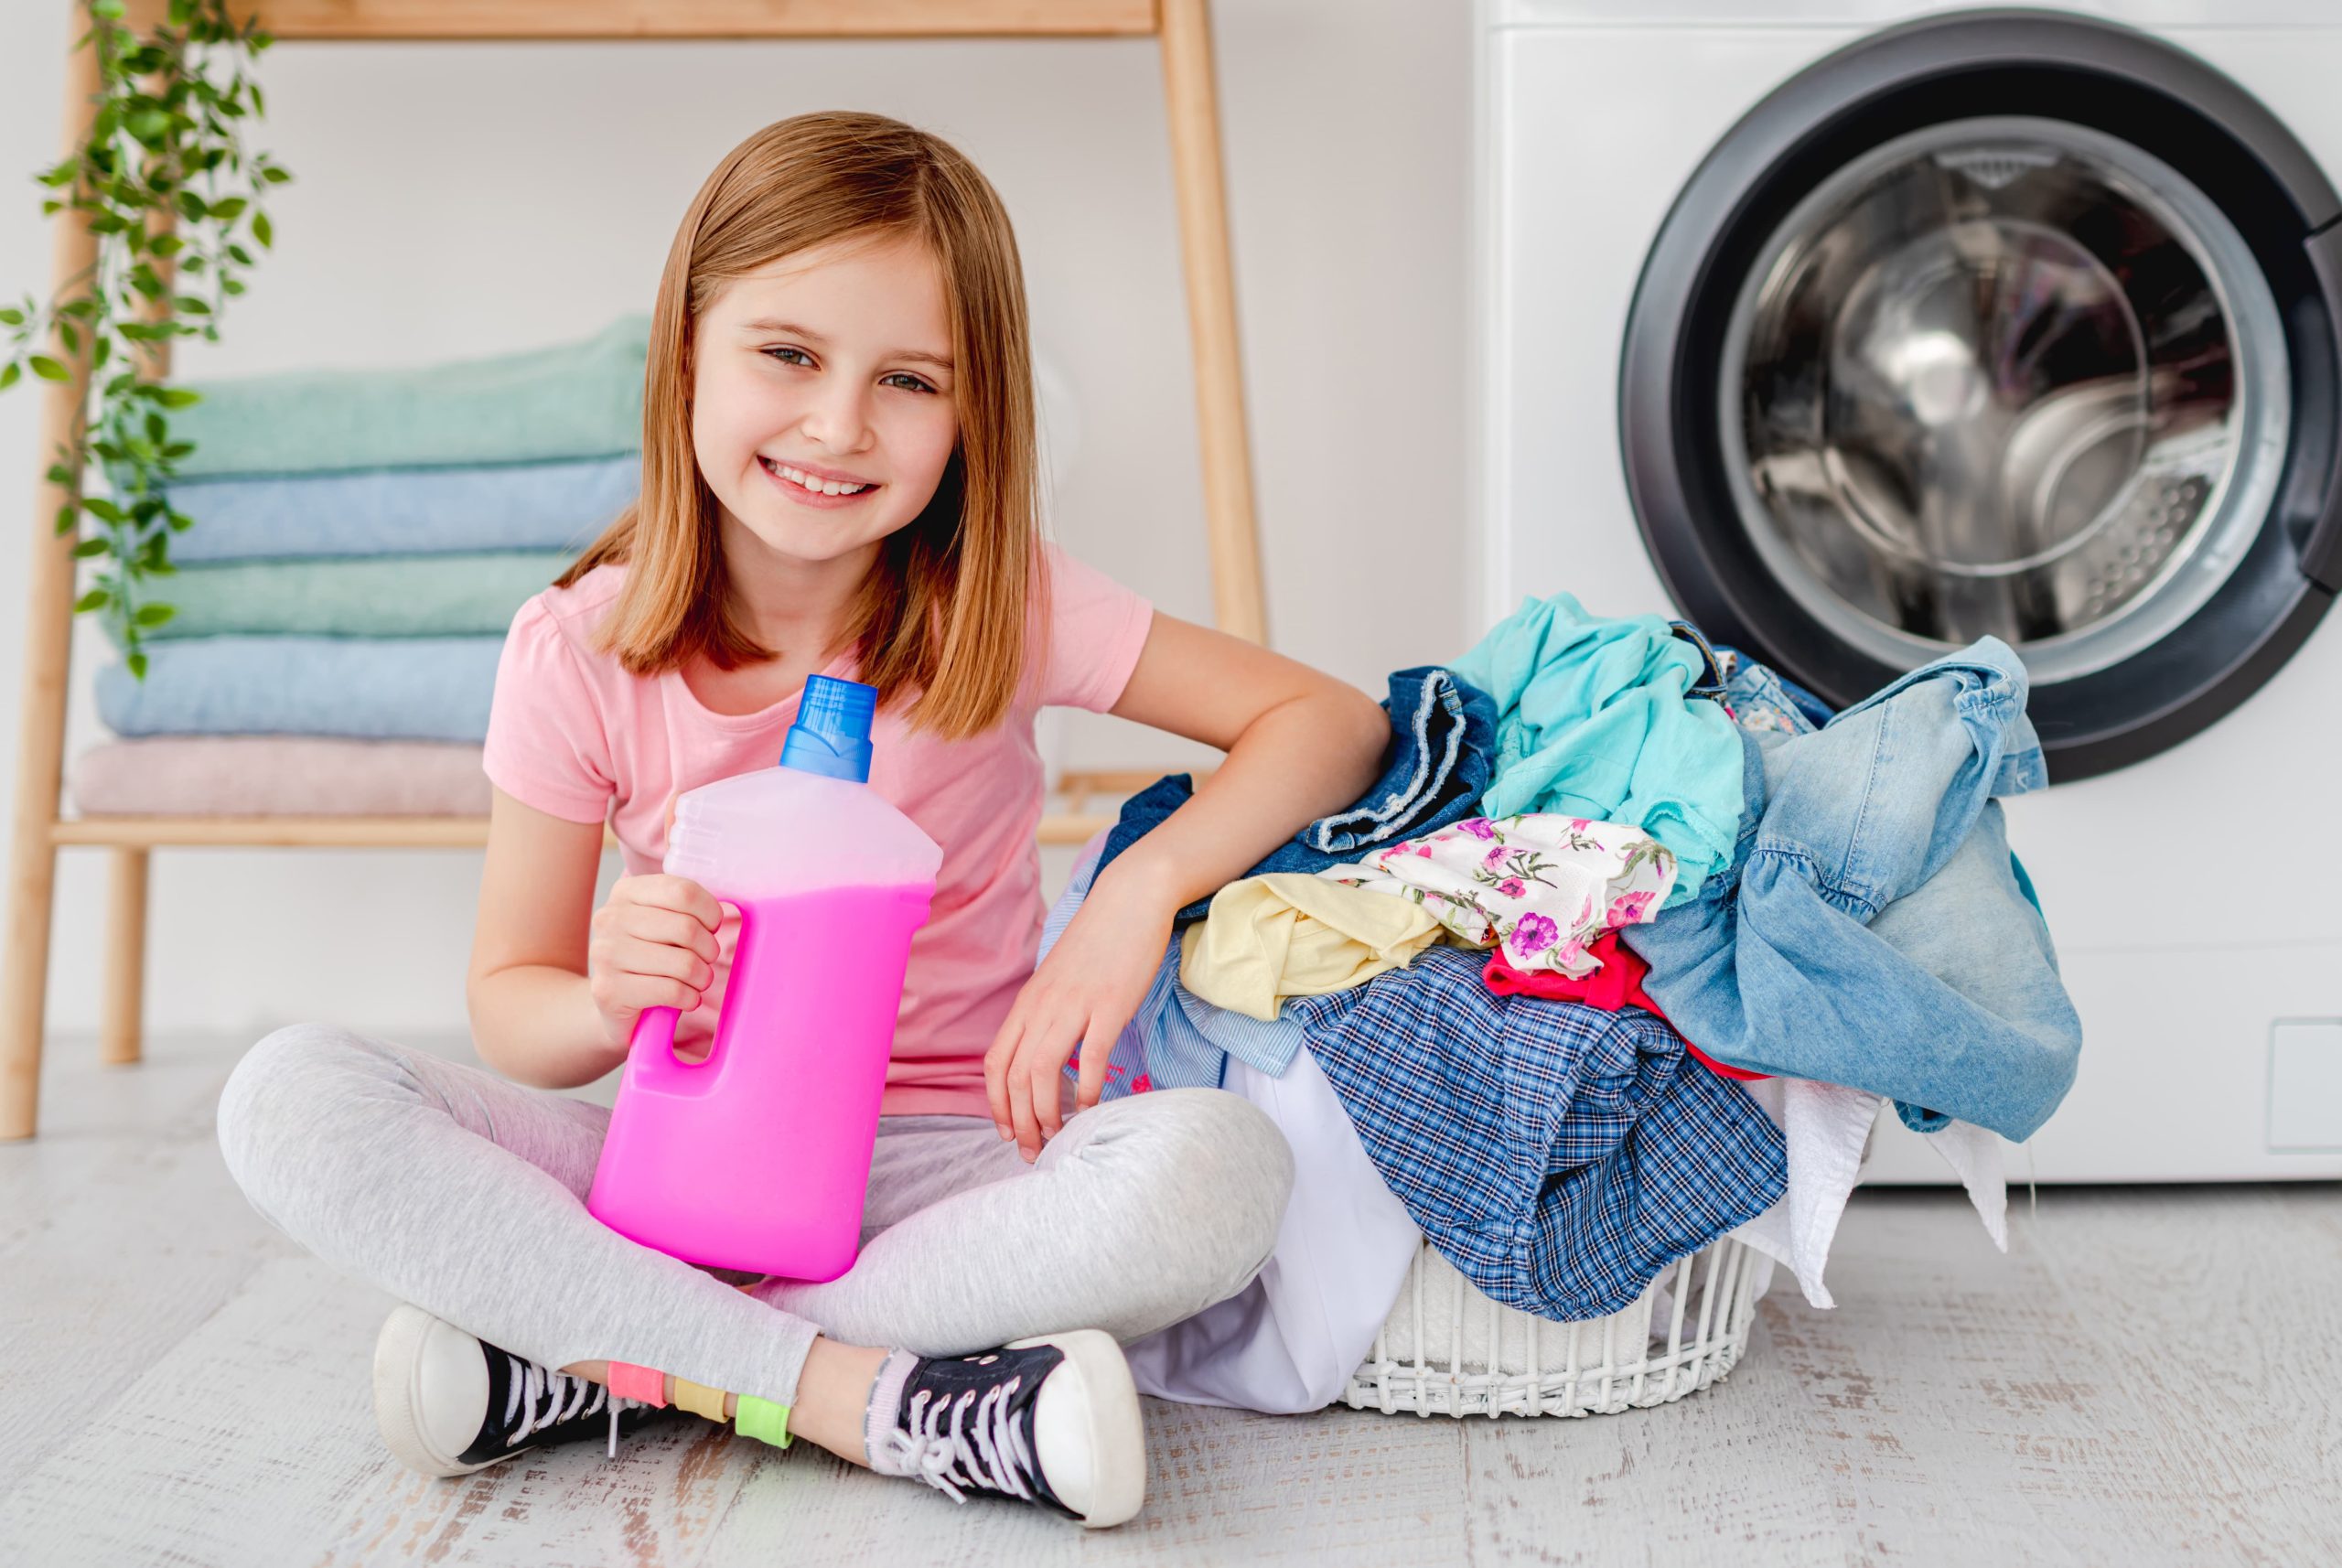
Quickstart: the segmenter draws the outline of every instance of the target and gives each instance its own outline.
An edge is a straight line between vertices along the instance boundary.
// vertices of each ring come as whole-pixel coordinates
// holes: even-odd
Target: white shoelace
[[[509,1380],[504,1421],[510,1443],[516,1447],[533,1433],[581,1415],[589,1415],[607,1406],[610,1418],[607,1455],[615,1459],[619,1416],[624,1411],[639,1408],[640,1401],[609,1398],[607,1388],[584,1378],[549,1369],[507,1353],[514,1373]]]
[[[1029,1501],[1034,1496],[1026,1478],[1036,1466],[1010,1402],[1022,1380],[1014,1377],[978,1394],[972,1389],[950,1401],[936,1401],[924,1390],[913,1396],[906,1424],[888,1433],[886,1473],[911,1476],[951,1496],[955,1502],[964,1501],[964,1487],[981,1487]]]

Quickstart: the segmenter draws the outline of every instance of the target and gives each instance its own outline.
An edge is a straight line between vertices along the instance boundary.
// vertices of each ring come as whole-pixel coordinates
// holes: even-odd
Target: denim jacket
[[[2047,781],[2039,742],[2024,711],[2028,683],[2022,665],[2006,645],[1989,638],[1908,674],[1810,734],[1743,731],[1746,813],[1731,869],[1689,902],[1621,935],[1652,967],[1645,987],[1680,1029],[1717,1059],[1752,1070],[1856,1087],[1897,1099],[1905,1122],[1926,1130],[1956,1116],[2021,1141],[2039,1128],[2072,1085],[2080,1047],[2080,1022],[2060,981],[2047,925],[2016,875],[1997,797],[2040,788]]]

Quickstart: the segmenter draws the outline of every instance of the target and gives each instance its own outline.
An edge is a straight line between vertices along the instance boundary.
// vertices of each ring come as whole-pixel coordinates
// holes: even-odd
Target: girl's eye
[[[788,364],[811,364],[811,357],[802,350],[792,347],[779,347],[762,350],[768,355]],[[787,356],[796,356],[792,360]]]
[[[905,390],[932,393],[935,389],[909,372],[895,372],[882,379],[882,384],[901,386]]]

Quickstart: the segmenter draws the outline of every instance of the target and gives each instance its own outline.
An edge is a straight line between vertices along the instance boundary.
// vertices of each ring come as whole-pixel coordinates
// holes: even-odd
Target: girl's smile
[[[799,504],[821,508],[843,507],[871,496],[880,487],[870,481],[842,475],[839,471],[811,465],[785,462],[759,453],[758,463],[783,493]]]

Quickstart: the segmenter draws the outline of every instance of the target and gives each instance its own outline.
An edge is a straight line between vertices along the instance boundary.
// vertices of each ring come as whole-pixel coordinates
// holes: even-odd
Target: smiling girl
[[[1040,540],[1026,304],[1013,233],[996,192],[958,152],[931,135],[874,115],[822,113],[780,122],[743,142],[710,176],[681,224],[660,283],[648,352],[641,499],[513,622],[497,681],[485,765],[496,789],[467,994],[482,1071],[325,1025],[281,1029],[247,1053],[222,1094],[219,1131],[230,1169],[258,1211],[299,1242],[402,1298],[377,1342],[374,1403],[391,1451],[424,1474],[458,1475],[562,1439],[625,1431],[667,1402],[775,1444],[799,1435],[851,1462],[948,1491],[1024,1498],[1106,1526],[1137,1511],[1146,1472],[1138,1407],[1119,1347],[1237,1293],[1271,1251],[1292,1176],[1289,1152],[1258,1111],[1219,1090],[1165,1090],[1098,1104],[1108,1047],[1136,1008],[1164,956],[1174,913],[1370,784],[1389,724],[1363,693],[1286,659],[1175,618]],[[548,1090],[591,1083],[620,1066],[641,1009],[680,1007],[682,1054],[704,1053],[737,921],[700,886],[659,872],[672,800],[686,789],[774,763],[809,673],[861,679],[881,694],[871,782],[944,850],[930,921],[913,941],[856,1267],[829,1283],[719,1277],[618,1237],[585,1211],[607,1112]],[[1228,751],[1193,801],[1111,865],[1039,971],[1037,709],[1054,703],[1113,713]],[[628,873],[594,908],[606,824]]]

